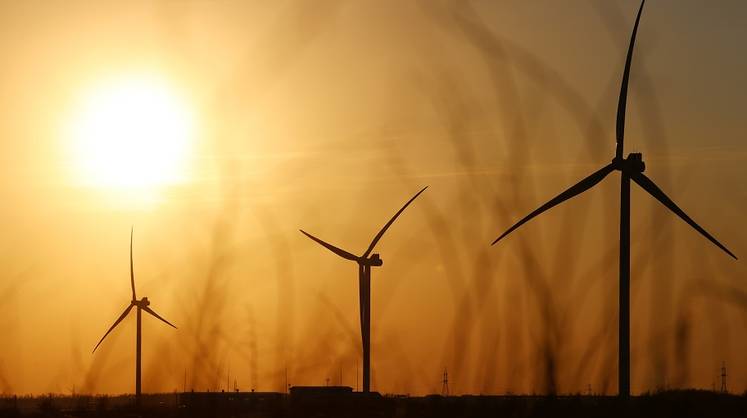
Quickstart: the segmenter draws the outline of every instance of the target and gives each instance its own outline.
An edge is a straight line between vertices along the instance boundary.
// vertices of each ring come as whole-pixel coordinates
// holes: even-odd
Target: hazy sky
[[[613,158],[615,109],[624,56],[638,3],[634,1],[546,1],[440,2],[323,1],[319,2],[138,2],[0,1],[0,232],[0,333],[0,393],[84,392],[117,393],[133,391],[134,318],[130,318],[92,355],[93,346],[128,303],[128,234],[135,225],[135,265],[139,296],[148,296],[154,309],[179,327],[176,331],[144,317],[143,391],[172,391],[186,383],[197,390],[224,388],[228,371],[241,389],[282,390],[286,371],[291,384],[323,384],[327,377],[353,387],[360,356],[356,269],[299,234],[299,227],[352,252],[362,252],[385,221],[421,186],[430,186],[377,245],[385,264],[372,273],[372,355],[374,390],[417,394],[437,392],[446,366],[454,393],[542,392],[554,383],[560,391],[616,392],[617,232],[617,173],[591,192],[544,215],[493,248],[487,245],[515,220]],[[648,174],[687,212],[739,256],[747,257],[743,215],[747,211],[746,80],[747,5],[742,1],[651,0],[643,13],[632,70],[626,150],[643,152]],[[747,390],[747,269],[742,261],[731,260],[638,189],[632,193],[632,380],[635,393],[666,386],[710,388],[726,360],[733,391]],[[139,144],[145,152],[132,151],[129,140],[107,160],[98,159],[99,174],[84,170],[108,145],[81,150],[79,138],[70,133],[90,97],[142,77],[154,80],[184,111],[191,128],[177,177],[158,185],[130,187],[107,183],[104,171],[126,180],[166,166],[157,156],[163,135]],[[131,112],[151,115],[151,107],[137,105],[101,137],[105,142],[137,124]]]

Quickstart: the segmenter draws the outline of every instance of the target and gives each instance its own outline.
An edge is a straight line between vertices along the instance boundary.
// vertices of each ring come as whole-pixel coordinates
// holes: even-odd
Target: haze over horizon
[[[132,392],[135,320],[128,319],[91,355],[92,348],[129,301],[129,230],[134,224],[134,261],[139,295],[148,296],[156,310],[179,328],[175,332],[146,317],[143,322],[143,391],[181,391],[186,371],[187,389],[224,389],[228,370],[241,389],[283,391],[286,373],[291,384],[323,385],[326,379],[353,387],[360,362],[356,268],[324,252],[298,232],[299,227],[349,251],[361,252],[394,211],[423,186],[430,186],[376,246],[385,263],[372,277],[372,345],[373,389],[389,393],[438,393],[444,367],[453,393],[541,393],[545,391],[616,393],[618,184],[613,180],[543,216],[494,247],[488,244],[517,219],[608,161],[613,154],[615,111],[623,62],[638,1],[472,2],[470,6],[424,1],[388,7],[376,1],[331,1],[278,3],[132,2],[33,1],[0,3],[0,50],[6,62],[0,76],[0,258],[4,267],[0,280],[0,393]],[[634,394],[663,387],[711,388],[725,360],[731,392],[747,391],[747,266],[743,215],[747,209],[745,122],[747,3],[731,0],[714,7],[692,0],[650,0],[641,21],[631,76],[626,133],[626,152],[643,152],[649,176],[692,217],[742,258],[734,263],[638,188],[632,194],[631,322],[632,384]],[[138,130],[143,119],[158,129]]]

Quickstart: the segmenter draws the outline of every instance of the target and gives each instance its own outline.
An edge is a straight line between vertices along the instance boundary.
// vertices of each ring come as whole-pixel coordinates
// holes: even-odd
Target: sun
[[[155,77],[127,76],[101,82],[89,89],[77,107],[71,119],[69,135],[72,143],[72,155],[78,180],[85,184],[110,189],[151,189],[182,182],[186,179],[188,159],[194,136],[194,118],[187,105],[187,101],[180,97],[168,83]]]

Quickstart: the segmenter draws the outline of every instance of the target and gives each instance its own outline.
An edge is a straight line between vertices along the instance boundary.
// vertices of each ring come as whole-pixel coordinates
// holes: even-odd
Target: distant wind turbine
[[[630,362],[629,333],[630,327],[629,296],[630,274],[630,180],[632,180],[719,248],[735,259],[738,258],[734,254],[696,223],[681,209],[651,180],[643,174],[645,167],[641,153],[630,153],[627,158],[623,158],[623,150],[626,104],[630,69],[636,35],[645,0],[643,0],[638,11],[631,37],[623,75],[617,111],[616,138],[616,153],[612,162],[593,173],[526,216],[500,235],[491,246],[534,217],[563,202],[592,188],[613,171],[617,170],[621,172],[620,242],[619,263],[619,331],[618,388],[619,396],[627,398],[630,394]]]
[[[360,314],[360,322],[362,338],[363,362],[363,392],[367,394],[370,390],[370,289],[371,266],[383,266],[383,261],[377,253],[371,254],[375,246],[387,230],[399,216],[421,193],[427,189],[427,185],[413,196],[384,226],[374,238],[367,249],[361,256],[357,256],[323,241],[302,230],[300,232],[344,259],[355,261],[359,267],[359,292]]]
[[[141,311],[145,311],[170,326],[176,329],[176,327],[165,319],[160,316],[154,311],[148,307],[150,303],[147,297],[143,297],[141,300],[137,300],[136,295],[132,252],[133,230],[131,230],[130,255],[130,270],[132,294],[132,299],[129,305],[120,316],[108,330],[94,348],[93,353],[107,336],[129,313],[133,307],[137,307],[137,323],[136,346],[135,384],[135,389],[136,401],[138,405],[140,404],[141,392],[141,339],[142,335],[141,330]]]

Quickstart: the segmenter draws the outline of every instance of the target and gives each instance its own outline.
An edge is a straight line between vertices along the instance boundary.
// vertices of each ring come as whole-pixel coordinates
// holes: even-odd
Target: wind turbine
[[[135,388],[136,402],[139,406],[141,395],[141,342],[142,338],[141,325],[141,311],[145,311],[170,326],[176,329],[176,327],[158,314],[149,307],[150,303],[147,297],[137,300],[135,288],[133,261],[132,253],[133,231],[131,229],[130,256],[130,270],[132,294],[132,300],[125,310],[108,330],[94,348],[93,353],[107,336],[129,313],[133,307],[137,308],[136,358],[135,373]]]
[[[375,246],[387,230],[399,216],[421,193],[427,189],[427,185],[413,196],[384,226],[373,239],[367,249],[361,256],[357,256],[323,241],[302,230],[300,232],[344,259],[355,261],[359,267],[359,297],[360,321],[362,340],[363,362],[363,392],[367,394],[370,390],[370,288],[371,266],[383,266],[383,261],[377,253],[371,254]]]
[[[626,105],[630,68],[635,40],[639,22],[645,1],[643,0],[638,11],[631,37],[624,70],[618,104],[616,130],[616,153],[612,162],[593,173],[526,216],[500,235],[491,246],[534,217],[567,200],[588,190],[603,180],[607,175],[616,170],[621,172],[620,215],[619,280],[619,331],[618,386],[619,396],[627,398],[630,394],[630,365],[629,332],[630,328],[629,295],[630,273],[630,180],[637,184],[706,238],[730,256],[736,259],[734,254],[696,223],[665,194],[653,181],[643,174],[645,167],[641,153],[630,153],[627,158],[623,158],[623,149]]]

